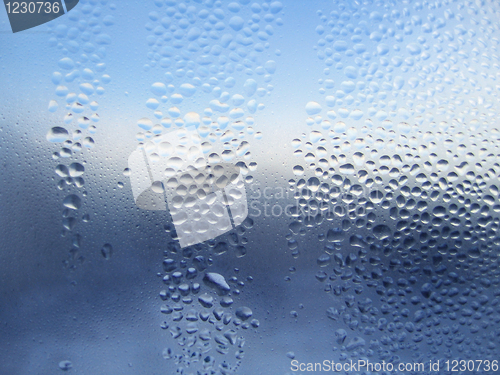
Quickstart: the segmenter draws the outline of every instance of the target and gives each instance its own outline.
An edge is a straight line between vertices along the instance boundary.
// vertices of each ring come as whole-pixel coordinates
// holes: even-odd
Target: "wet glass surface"
[[[493,1],[262,1],[164,0],[132,1],[80,0],[69,12],[45,24],[12,34],[7,11],[0,11],[0,373],[10,375],[42,374],[300,374],[325,372],[326,365],[366,362],[392,364],[395,373],[487,374],[498,372],[500,318],[499,265],[500,185],[498,103],[500,5]],[[390,374],[383,369],[349,368],[348,374]],[[397,367],[421,363],[425,368]]]

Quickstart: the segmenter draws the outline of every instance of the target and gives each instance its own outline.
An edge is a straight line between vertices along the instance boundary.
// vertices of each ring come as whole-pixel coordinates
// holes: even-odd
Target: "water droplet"
[[[49,103],[48,108],[49,112],[56,112],[58,108],[58,104],[57,101],[53,100],[52,99]]]
[[[103,245],[103,246],[101,249],[101,253],[103,257],[107,260],[110,260],[112,256],[113,252],[113,248],[111,244],[107,243]]]
[[[64,361],[59,362],[59,368],[64,371],[69,371],[73,366],[71,361],[66,360]]]
[[[46,136],[46,139],[50,142],[56,143],[60,143],[65,141],[69,138],[69,134],[67,130],[65,128],[61,127],[54,127],[49,130],[49,131]]]
[[[308,115],[314,115],[320,113],[322,109],[321,105],[319,103],[311,101],[306,104],[306,111]]]
[[[392,231],[391,230],[388,226],[383,224],[379,224],[373,228],[373,233],[376,238],[380,240],[382,240],[388,238],[392,235]]]
[[[78,210],[81,206],[81,200],[77,195],[71,194],[73,195],[68,195],[63,201],[63,205],[68,208],[75,210]]]
[[[160,82],[155,82],[157,83],[152,84],[151,89],[150,89],[153,94],[157,96],[162,96],[166,94],[167,92],[167,90],[166,85]]]
[[[221,295],[227,294],[230,290],[230,288],[225,279],[221,274],[208,272],[204,275],[203,281],[209,286],[213,288]]]
[[[73,60],[71,58],[67,57],[60,59],[58,63],[58,64],[60,68],[67,70],[69,70],[73,69],[75,65]]]
[[[243,321],[245,321],[249,319],[253,314],[252,310],[248,307],[239,307],[236,311],[235,313],[237,317]]]
[[[229,24],[229,25],[233,30],[238,31],[242,29],[244,25],[244,21],[242,17],[238,16],[234,16],[230,19]]]
[[[79,177],[83,175],[85,170],[84,166],[82,164],[78,163],[72,163],[69,168],[69,175],[72,177]]]

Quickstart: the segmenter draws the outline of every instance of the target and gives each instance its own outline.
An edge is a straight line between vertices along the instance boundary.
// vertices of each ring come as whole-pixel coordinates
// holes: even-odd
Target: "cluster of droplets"
[[[63,201],[63,235],[73,231],[79,221],[88,222],[91,217],[87,214],[79,214],[83,198],[87,195],[86,191],[79,192],[84,186],[85,161],[81,160],[85,149],[92,149],[95,143],[93,136],[97,130],[96,125],[99,121],[97,97],[103,95],[105,91],[104,86],[110,82],[111,78],[106,72],[106,46],[112,42],[110,37],[104,30],[114,24],[113,16],[105,13],[115,9],[115,5],[103,0],[82,0],[77,8],[71,10],[65,18],[68,22],[64,23],[58,21],[55,27],[49,24],[51,36],[49,42],[51,46],[60,50],[62,56],[58,62],[58,70],[52,74],[52,81],[55,86],[55,98],[49,101],[48,111],[61,114],[61,125],[53,127],[49,130],[46,137],[49,142],[61,144],[61,148],[53,153],[53,159],[57,161],[55,172],[60,179],[57,185],[66,195]],[[84,261],[84,257],[80,254],[81,236],[76,232],[72,238],[72,245],[69,258],[63,262],[67,267],[75,268],[77,264]]]
[[[257,170],[257,163],[251,160],[250,143],[245,137],[245,132],[236,130],[244,129],[243,123],[233,123],[231,128],[227,128],[230,122],[227,117],[219,117],[214,126],[211,118],[206,116],[201,117],[197,112],[189,112],[182,116],[178,108],[169,108],[168,113],[172,116],[176,116],[175,125],[171,129],[172,119],[162,119],[163,128],[160,124],[154,125],[150,119],[144,117],[138,121],[138,126],[147,131],[138,133],[139,149],[143,149],[148,157],[159,158],[168,158],[167,164],[175,166],[178,159],[180,150],[175,148],[167,149],[162,153],[157,152],[156,147],[164,138],[165,134],[176,132],[179,135],[196,142],[202,154],[200,156],[210,164],[225,163],[232,163],[238,166],[247,183],[253,182],[253,176],[249,173]],[[215,134],[211,131],[208,125],[217,129]],[[213,153],[214,147],[224,148]],[[185,130],[189,130],[189,133],[184,135]],[[166,133],[164,127],[170,128]],[[168,173],[165,173],[165,178],[169,177]]]
[[[477,358],[495,359],[498,340],[492,332],[500,317],[500,294],[494,290],[500,282],[498,268],[500,219],[498,145],[500,132],[495,124],[497,97],[492,84],[497,78],[499,65],[495,62],[496,43],[490,37],[499,30],[492,18],[498,13],[498,5],[492,2],[429,2],[401,4],[368,1],[361,3],[335,3],[329,18],[320,11],[321,23],[316,30],[321,37],[316,47],[319,57],[326,65],[319,92],[325,99],[306,103],[307,123],[313,129],[292,141],[294,154],[303,160],[292,169],[296,177],[289,182],[297,202],[291,213],[295,216],[287,236],[288,246],[293,256],[298,257],[302,249],[319,249],[316,278],[328,294],[335,297],[327,313],[335,328],[334,348],[340,360],[370,358],[398,363],[405,356],[421,362],[427,352],[434,359]],[[317,245],[310,243],[315,234]],[[324,106],[329,107],[324,117]]]
[[[152,121],[149,117],[140,120],[138,124],[143,130],[136,136],[140,142],[146,142],[163,131],[173,128],[187,126],[185,117],[178,107],[191,106],[198,98],[208,94],[213,96],[195,125],[203,139],[203,152],[207,154],[210,163],[225,162],[240,163],[240,167],[247,171],[256,169],[256,163],[251,161],[249,137],[260,139],[262,134],[254,129],[254,114],[266,107],[262,98],[270,94],[273,89],[271,83],[276,67],[276,61],[263,57],[269,54],[269,40],[275,33],[275,28],[283,23],[278,16],[283,6],[279,1],[248,4],[251,1],[242,0],[238,2],[225,3],[220,1],[195,1],[191,2],[161,1],[154,2],[160,9],[150,13],[146,27],[152,34],[147,38],[151,49],[148,55],[150,62],[144,66],[146,70],[154,68],[166,71],[162,80],[153,84],[150,89],[154,96],[147,100],[146,107],[153,111]],[[254,178],[247,174],[246,181],[251,182]]]
[[[471,1],[457,2],[448,1],[399,4],[393,2],[367,1],[362,3],[349,3],[335,2],[335,9],[328,16],[318,11],[321,21],[316,30],[320,37],[315,47],[319,57],[326,65],[324,72],[326,78],[321,78],[319,93],[324,96],[323,103],[331,109],[327,112],[327,119],[312,117],[307,119],[307,124],[321,123],[322,127],[327,127],[330,120],[347,119],[354,123],[367,118],[380,122],[389,118],[398,118],[418,123],[447,120],[457,117],[464,121],[469,115],[469,121],[483,111],[487,117],[495,116],[495,104],[498,100],[494,84],[497,78],[499,65],[495,63],[497,43],[493,35],[499,30],[495,20],[498,10],[494,1],[479,5]],[[310,103],[307,114],[314,115],[322,108],[318,103]]]
[[[167,347],[163,352],[164,358],[175,362],[178,372],[189,371],[196,371],[201,374],[233,374],[237,372],[244,354],[243,348],[245,340],[241,330],[256,329],[259,325],[259,321],[252,318],[253,312],[249,307],[238,304],[239,296],[243,292],[245,285],[253,280],[252,276],[241,277],[239,269],[234,268],[234,275],[227,279],[217,272],[209,272],[214,262],[214,258],[227,252],[232,247],[241,249],[240,240],[245,230],[252,226],[251,220],[247,219],[244,224],[237,229],[238,233],[230,233],[228,242],[211,240],[208,245],[200,244],[180,249],[176,239],[175,229],[165,224],[165,231],[170,234],[172,239],[164,253],[163,272],[158,274],[162,279],[166,289],[161,290],[159,295],[162,302],[160,309],[166,320],[161,324],[161,328],[169,331],[173,340],[181,347],[180,351]],[[238,256],[245,255],[240,252]]]
[[[262,134],[254,129],[256,114],[265,108],[265,98],[274,90],[271,81],[278,65],[269,52],[271,39],[282,20],[278,17],[283,7],[279,1],[252,2],[245,0],[232,2],[214,1],[164,1],[156,0],[157,9],[150,13],[146,29],[151,32],[147,40],[150,49],[145,69],[163,72],[163,77],[151,85],[150,90],[153,95],[146,103],[146,108],[153,113],[137,121],[141,130],[137,135],[139,146],[150,160],[158,159],[154,154],[161,144],[166,144],[164,134],[188,130],[196,141],[204,163],[211,165],[230,163],[236,166],[246,183],[251,183],[257,166],[250,151],[251,138],[260,139]],[[162,312],[169,316],[162,328],[169,328],[172,336],[183,349],[181,354],[175,354],[175,350],[168,348],[164,354],[166,358],[175,358],[179,372],[196,370],[200,373],[221,374],[236,373],[243,354],[244,339],[239,330],[258,327],[258,321],[250,319],[252,312],[248,307],[238,307],[231,314],[233,300],[245,283],[233,275],[226,284],[225,276],[215,273],[206,273],[205,268],[212,263],[209,253],[217,257],[230,251],[239,258],[247,254],[245,232],[254,225],[249,217],[232,231],[218,238],[174,252],[164,261],[164,281],[170,288],[161,292],[160,297],[165,300],[172,299],[174,306],[162,306]],[[160,190],[172,180],[170,170],[179,170],[179,152],[183,153],[185,147],[179,146],[157,157],[168,157],[164,183],[157,183]],[[193,111],[193,107],[206,100],[206,96],[213,96],[206,102],[204,111]],[[234,351],[236,363],[232,365],[225,360],[227,352]],[[173,189],[178,189],[183,184],[176,178]],[[174,229],[168,229],[174,241],[178,238]],[[204,282],[195,282],[198,273]],[[166,263],[178,265],[181,269],[175,269]],[[229,283],[235,283],[236,289],[229,289]],[[215,355],[222,356],[219,363]]]

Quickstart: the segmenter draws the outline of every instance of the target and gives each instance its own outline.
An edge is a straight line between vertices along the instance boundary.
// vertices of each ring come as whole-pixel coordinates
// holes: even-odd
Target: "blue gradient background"
[[[156,9],[152,2],[120,1],[112,12],[115,24],[105,29],[112,42],[106,49],[106,73],[112,77],[99,101],[99,121],[93,149],[80,152],[70,160],[86,161],[84,206],[81,211],[91,215],[90,223],[78,223],[78,232],[82,238],[81,253],[87,260],[72,271],[62,266],[71,246],[70,236],[62,237],[61,215],[65,193],[57,189],[56,162],[50,155],[61,148],[46,141],[46,133],[52,126],[61,126],[61,108],[54,114],[47,110],[48,101],[55,98],[51,77],[62,55],[58,49],[50,46],[50,29],[68,22],[65,16],[50,23],[18,34],[11,34],[6,13],[0,10],[0,348],[2,355],[0,374],[14,375],[59,373],[59,361],[71,360],[73,374],[175,374],[175,365],[162,357],[163,348],[177,346],[168,332],[159,328],[163,320],[158,295],[163,286],[157,274],[162,272],[163,250],[169,240],[162,227],[170,220],[167,212],[143,211],[135,208],[129,182],[123,174],[130,153],[136,146],[137,120],[151,113],[145,106],[151,84],[162,79],[164,72],[159,66],[145,71],[149,49],[146,40],[149,33],[145,28],[149,12]],[[321,251],[314,242],[304,248],[298,261],[290,255],[285,237],[291,220],[285,216],[278,218],[260,216],[254,219],[255,225],[248,233],[247,255],[240,259],[229,253],[215,258],[211,271],[230,276],[236,266],[240,275],[254,278],[237,298],[239,304],[251,307],[261,327],[245,331],[245,356],[237,374],[290,374],[290,360],[285,353],[292,351],[301,362],[314,362],[338,358],[339,352],[334,352],[334,331],[343,324],[328,319],[325,310],[336,302],[334,295],[326,295],[314,276],[317,271],[316,259]],[[315,28],[319,24],[318,9],[327,14],[336,6],[330,1],[297,1],[285,1],[280,15],[285,24],[276,28],[263,60],[274,58],[278,67],[272,81],[274,90],[263,98],[266,108],[256,113],[254,129],[263,133],[262,139],[251,139],[251,153],[259,168],[253,173],[255,186],[247,190],[250,197],[257,188],[288,189],[294,165],[305,162],[294,157],[291,141],[310,130],[306,123],[305,104],[311,101],[324,102],[317,83],[323,76],[324,63],[317,58]],[[202,112],[212,96],[199,91],[178,106],[184,114],[189,111]],[[112,243],[114,250],[112,261],[105,261],[99,252],[104,243]],[[284,205],[295,201],[270,198],[268,203]],[[405,350],[398,353],[402,361],[411,360],[410,351]],[[297,269],[290,281],[285,279],[291,266]],[[109,12],[109,3],[94,2]],[[366,47],[370,54],[377,49],[375,43]],[[366,292],[374,301],[378,298],[373,290]],[[289,317],[292,310],[299,311],[298,319]],[[309,232],[313,238],[320,232],[313,228]],[[117,188],[118,182],[124,182],[124,189]],[[331,77],[338,82],[335,71]]]

